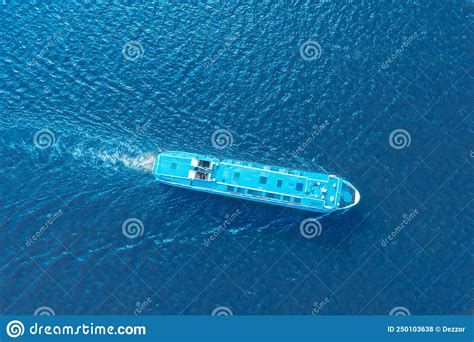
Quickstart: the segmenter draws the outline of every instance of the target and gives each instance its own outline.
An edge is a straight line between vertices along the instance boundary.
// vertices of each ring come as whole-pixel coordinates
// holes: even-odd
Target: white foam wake
[[[114,165],[121,162],[125,167],[146,172],[152,172],[155,159],[155,154],[151,153],[144,153],[134,157],[118,152],[110,153],[104,151],[100,151],[97,155],[99,159],[106,163],[110,163]]]

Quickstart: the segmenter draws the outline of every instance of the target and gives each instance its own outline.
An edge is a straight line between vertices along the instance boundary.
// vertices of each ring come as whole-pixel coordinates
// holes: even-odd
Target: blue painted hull
[[[251,201],[322,213],[328,213],[354,206],[359,202],[360,198],[359,192],[348,182],[341,178],[334,175],[297,170],[227,159],[219,159],[208,156],[183,152],[162,152],[156,156],[153,173],[158,181],[165,184],[182,188]]]

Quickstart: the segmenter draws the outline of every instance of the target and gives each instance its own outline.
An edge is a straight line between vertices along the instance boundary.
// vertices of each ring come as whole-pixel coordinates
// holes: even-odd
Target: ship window
[[[281,187],[282,185],[282,181],[283,180],[279,179],[277,181],[277,187]]]
[[[196,172],[195,175],[194,179],[207,180],[208,180],[208,176],[210,175],[202,172]]]
[[[240,172],[234,172],[234,179],[238,180],[240,177]]]
[[[260,183],[262,184],[266,184],[267,180],[267,177],[261,176],[260,179]]]
[[[208,168],[209,170],[210,166],[210,162],[205,160],[199,160],[198,166],[199,166],[203,168]]]
[[[290,197],[288,196],[283,196],[283,200],[288,201],[290,201]]]
[[[232,186],[227,186],[227,191],[232,191],[233,192],[235,188]]]
[[[174,170],[177,168],[177,163],[173,162],[172,162],[170,167],[173,171]]]
[[[245,191],[245,189],[243,188],[237,188],[237,192],[242,193],[246,192]]]
[[[260,191],[253,190],[249,189],[248,192],[248,194],[256,196],[262,196],[262,192]]]
[[[301,198],[294,198],[294,202],[297,203],[301,203]]]
[[[296,186],[296,190],[298,191],[302,191],[303,189],[303,183],[297,183]]]
[[[265,196],[269,198],[273,198],[276,196],[272,193],[266,193]]]

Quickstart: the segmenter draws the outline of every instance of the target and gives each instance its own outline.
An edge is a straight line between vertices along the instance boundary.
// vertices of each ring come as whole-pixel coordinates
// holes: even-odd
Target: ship
[[[153,174],[159,182],[172,186],[214,194],[240,199],[321,213],[327,213],[350,208],[359,203],[361,197],[359,191],[350,183],[341,177],[331,174],[291,169],[284,167],[273,166],[252,162],[247,162],[229,159],[221,159],[205,155],[175,151],[166,151],[157,154],[153,167]]]

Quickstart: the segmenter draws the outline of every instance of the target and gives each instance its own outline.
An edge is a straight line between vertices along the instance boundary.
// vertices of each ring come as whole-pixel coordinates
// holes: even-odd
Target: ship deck
[[[158,154],[154,172],[162,181],[175,185],[205,191],[218,193],[233,197],[244,198],[269,203],[284,205],[292,207],[305,207],[322,211],[332,211],[337,209],[343,183],[341,178],[328,174],[297,170],[254,163],[245,162],[227,159],[220,160],[212,157],[182,152],[166,152]],[[188,175],[198,169],[192,163],[196,159],[209,161],[213,163],[208,180],[190,179]]]

